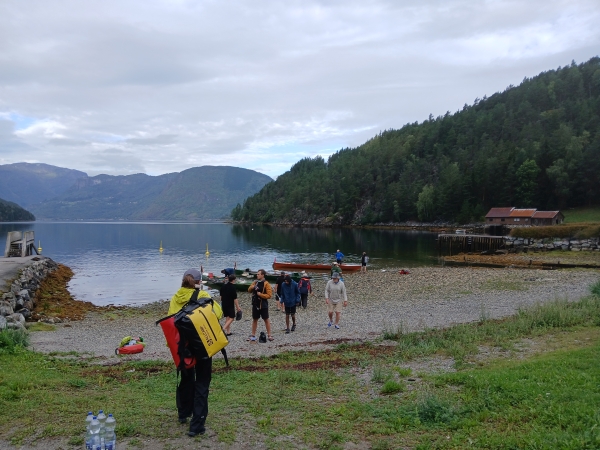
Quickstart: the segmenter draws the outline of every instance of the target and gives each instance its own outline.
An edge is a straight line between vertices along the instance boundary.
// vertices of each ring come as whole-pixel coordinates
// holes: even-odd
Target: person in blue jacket
[[[297,283],[291,279],[290,275],[286,275],[282,286],[280,298],[285,307],[286,319],[286,334],[295,331],[296,327],[295,312],[296,314],[296,307],[300,302],[300,292]],[[289,324],[290,314],[292,318],[292,326],[290,330]]]
[[[335,256],[337,263],[340,264],[341,264],[344,257],[344,255],[338,248]]]
[[[221,273],[225,276],[223,277],[227,277],[230,275],[235,275],[235,269],[233,268],[226,268],[222,270],[221,269]]]

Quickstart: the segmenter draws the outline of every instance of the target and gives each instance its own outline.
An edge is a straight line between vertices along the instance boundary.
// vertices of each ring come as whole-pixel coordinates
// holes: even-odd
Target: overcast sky
[[[65,0],[1,0],[0,5],[0,163],[39,162],[86,171],[89,175],[145,173],[155,175],[202,165],[230,165],[252,169],[276,178],[302,157],[327,156],[344,147],[356,147],[381,131],[457,110],[478,97],[495,93],[543,71],[586,60],[600,53],[600,0],[518,0],[512,1],[442,0],[244,1]]]

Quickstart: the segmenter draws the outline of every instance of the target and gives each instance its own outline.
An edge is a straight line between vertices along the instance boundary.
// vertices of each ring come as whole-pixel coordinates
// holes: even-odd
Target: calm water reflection
[[[215,223],[148,223],[36,222],[32,223],[4,223],[0,225],[0,236],[5,237],[8,231],[21,230],[35,230],[36,241],[41,241],[44,254],[72,268],[76,274],[70,284],[70,290],[76,298],[89,301],[99,305],[114,304],[140,304],[170,297],[179,286],[182,273],[189,267],[198,267],[202,264],[205,270],[216,272],[237,262],[237,268],[270,269],[273,261],[332,262],[337,247],[345,254],[347,262],[359,262],[361,253],[365,251],[369,254],[371,267],[377,269],[388,267],[427,265],[435,264],[435,234],[426,232],[353,229],[282,228],[265,226],[245,226]],[[209,247],[210,258],[205,257],[206,243]],[[165,251],[161,254],[158,250],[161,240]]]

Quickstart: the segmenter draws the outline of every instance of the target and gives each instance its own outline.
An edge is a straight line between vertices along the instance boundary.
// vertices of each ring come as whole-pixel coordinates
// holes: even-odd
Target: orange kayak
[[[272,266],[274,270],[286,270],[290,271],[295,270],[322,271],[330,271],[332,266],[328,264],[306,264],[296,263],[278,262],[274,262]],[[340,267],[343,272],[353,272],[358,271],[362,268],[360,264],[341,264]]]

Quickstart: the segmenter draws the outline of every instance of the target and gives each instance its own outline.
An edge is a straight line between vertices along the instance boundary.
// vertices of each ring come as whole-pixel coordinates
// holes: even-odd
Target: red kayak
[[[328,264],[312,264],[290,263],[274,262],[272,266],[274,270],[285,270],[289,271],[300,270],[300,269],[310,271],[330,271],[332,266]],[[353,272],[358,271],[362,268],[360,264],[341,264],[340,267],[343,272]]]

